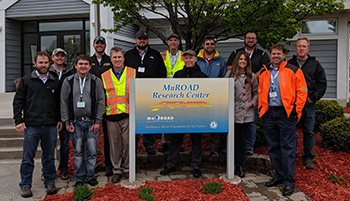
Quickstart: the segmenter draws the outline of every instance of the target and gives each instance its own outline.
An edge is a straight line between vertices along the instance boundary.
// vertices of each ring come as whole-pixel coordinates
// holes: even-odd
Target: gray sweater
[[[99,124],[100,120],[102,120],[102,117],[105,112],[105,96],[102,81],[94,75],[89,73],[86,77],[85,86],[84,85],[82,100],[80,100],[80,91],[79,76],[75,73],[65,79],[62,86],[61,95],[61,118],[65,125],[71,125],[74,119],[69,119],[69,104],[73,104],[74,110],[74,118],[87,117],[92,118],[91,104],[92,104],[91,96],[90,92],[91,86],[91,79],[95,80],[96,86],[95,92],[96,102],[96,113],[94,121],[95,124]],[[69,80],[74,79],[73,84],[73,103],[69,103],[69,97],[71,90]],[[76,103],[80,101],[85,102],[85,108],[78,108]]]

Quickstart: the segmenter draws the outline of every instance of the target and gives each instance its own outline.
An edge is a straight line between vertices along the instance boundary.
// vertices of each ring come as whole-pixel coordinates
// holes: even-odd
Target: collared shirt
[[[279,68],[274,68],[272,64],[270,66],[270,73],[271,77],[270,82],[269,95],[268,106],[283,106],[282,99],[281,101],[281,96],[279,82]]]
[[[141,57],[141,65],[143,63],[144,57],[147,52],[148,48],[148,46],[145,48],[143,53],[140,51],[139,51],[138,47],[137,49],[139,53],[139,54]]]
[[[180,53],[179,49],[175,55],[171,54],[171,53],[169,50],[170,60],[172,68],[173,69],[179,57],[179,51]]]
[[[53,63],[51,66],[50,64],[50,69],[49,70],[56,73],[58,76],[58,78],[60,81],[63,73],[64,67],[61,69],[62,70],[58,72],[55,67]]]
[[[48,71],[45,77],[41,77],[37,70],[35,70],[36,75],[40,78],[38,79],[41,79],[43,81],[44,85],[48,79],[49,74]]]
[[[125,66],[124,66],[119,74],[119,72],[118,72],[113,68],[112,68],[114,73],[119,81],[121,77],[125,68]]]

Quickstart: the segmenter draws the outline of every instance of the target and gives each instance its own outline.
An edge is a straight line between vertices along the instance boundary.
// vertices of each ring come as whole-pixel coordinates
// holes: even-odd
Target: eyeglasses
[[[210,46],[211,45],[212,46],[216,44],[214,43],[205,43],[206,46]]]
[[[255,37],[247,37],[244,39],[251,40],[255,40],[257,38]]]

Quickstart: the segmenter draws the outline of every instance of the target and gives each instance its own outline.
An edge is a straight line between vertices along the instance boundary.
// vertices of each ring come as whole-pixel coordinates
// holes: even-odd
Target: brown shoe
[[[46,186],[47,190],[47,194],[50,195],[56,194],[57,192],[57,190],[55,184],[50,184]]]
[[[309,161],[305,161],[304,164],[306,168],[306,169],[311,170],[315,169],[314,168],[314,166],[311,160]]]
[[[69,179],[69,173],[67,172],[65,172],[61,174],[61,179],[63,180],[65,180]]]
[[[22,187],[21,190],[21,196],[24,198],[32,197],[32,195],[33,197],[32,192],[30,187]]]
[[[112,183],[119,183],[121,179],[122,175],[120,174],[114,174],[111,179]]]
[[[41,174],[41,179],[43,182],[45,177],[44,174]]]

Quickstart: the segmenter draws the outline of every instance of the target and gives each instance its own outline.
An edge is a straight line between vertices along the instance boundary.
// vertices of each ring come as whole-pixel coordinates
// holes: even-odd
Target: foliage
[[[330,173],[329,176],[325,177],[329,180],[333,182],[331,183],[341,183],[345,184],[346,182],[347,181],[343,178],[335,175],[336,174]]]
[[[79,185],[76,187],[74,189],[73,197],[74,201],[80,201],[91,200],[94,193],[94,191],[92,191],[92,190],[88,188],[87,184],[82,184],[84,185]]]
[[[339,117],[335,119],[322,124],[320,134],[324,143],[335,151],[341,151],[350,152],[350,133],[349,129],[350,125],[350,119],[345,117]]]
[[[347,101],[346,107],[349,108],[350,106],[350,99],[348,103]]]
[[[339,105],[337,101],[333,100],[321,100],[317,102],[316,102],[315,121],[315,132],[319,132],[320,130],[321,125],[326,122],[334,119],[338,117],[343,117],[344,115],[344,111],[343,107]]]
[[[144,187],[146,188],[142,187],[141,188],[141,189],[139,193],[138,193],[141,197],[142,200],[151,201],[155,200],[154,199],[154,195],[150,193],[154,192],[153,191],[153,189],[149,186]]]
[[[110,32],[117,32],[122,27],[137,22],[146,27],[162,40],[165,45],[167,37],[159,29],[153,19],[157,18],[163,20],[160,24],[171,25],[172,31],[180,36],[186,42],[186,49],[191,49],[198,50],[203,40],[204,36],[211,34],[220,40],[225,40],[231,38],[240,38],[245,33],[249,31],[255,31],[259,37],[259,42],[262,47],[267,48],[279,41],[283,41],[294,36],[299,31],[302,26],[300,22],[311,16],[335,12],[336,10],[344,8],[344,4],[335,0],[230,0],[165,0],[161,1],[155,0],[131,0],[127,1],[119,0],[95,0],[92,2],[111,7],[114,14],[114,19],[117,24],[115,29],[109,29]]]
[[[218,182],[214,181],[210,182],[208,182],[203,185],[205,193],[206,194],[219,194],[221,192],[221,188],[223,184],[221,183],[220,185]]]
[[[262,119],[260,118],[257,119],[256,130],[256,136],[255,147],[259,147],[266,146],[267,144],[266,138],[264,134],[262,122]]]

